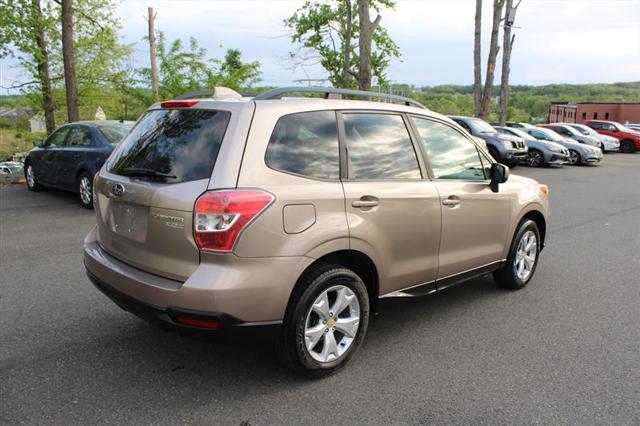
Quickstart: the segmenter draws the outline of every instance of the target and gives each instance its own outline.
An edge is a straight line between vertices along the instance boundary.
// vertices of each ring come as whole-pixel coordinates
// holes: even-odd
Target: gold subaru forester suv
[[[544,244],[548,210],[548,188],[528,178],[510,175],[507,167],[495,162],[482,146],[452,120],[430,111],[411,99],[375,93],[325,88],[281,88],[248,99],[226,88],[218,88],[207,99],[195,94],[151,106],[95,177],[93,197],[98,224],[84,240],[85,265],[91,281],[122,308],[162,326],[188,333],[214,334],[277,325],[282,359],[290,369],[311,377],[324,377],[347,365],[363,342],[370,317],[383,297],[425,295],[491,272],[498,284],[511,289],[521,289],[532,279]],[[374,97],[387,102],[371,102]],[[303,97],[309,91],[316,97]]]

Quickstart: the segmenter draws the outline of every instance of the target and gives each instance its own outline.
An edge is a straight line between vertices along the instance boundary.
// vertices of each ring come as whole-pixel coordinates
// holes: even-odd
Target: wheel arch
[[[541,211],[536,209],[532,209],[523,214],[518,223],[518,224],[525,220],[531,220],[535,222],[538,227],[540,233],[541,243],[541,248],[544,248],[546,237],[547,225],[545,217]],[[517,227],[516,230],[517,233]]]
[[[377,310],[379,295],[379,277],[377,267],[371,258],[363,252],[351,249],[344,249],[331,252],[319,257],[306,267],[300,275],[290,294],[287,306],[287,312],[293,295],[303,282],[303,278],[321,264],[328,264],[340,266],[352,270],[363,280],[369,296],[372,312]]]

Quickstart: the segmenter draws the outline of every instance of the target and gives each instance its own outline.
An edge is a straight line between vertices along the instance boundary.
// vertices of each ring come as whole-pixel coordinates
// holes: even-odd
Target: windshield
[[[110,144],[116,144],[120,142],[128,133],[131,129],[133,125],[127,124],[101,124],[97,126],[100,131],[105,137]]]
[[[538,128],[535,130],[539,130],[542,133],[548,136],[551,140],[556,141],[562,141],[565,139],[557,133],[552,130],[544,128]]]
[[[534,137],[523,131],[515,128],[509,128],[510,135],[511,134],[521,138],[525,140],[536,140]],[[505,133],[505,134],[509,134],[509,133]]]
[[[149,111],[138,122],[114,153],[107,166],[108,170],[112,173],[140,178],[159,180],[169,183],[175,183],[210,178],[231,114],[223,111],[195,109],[162,109]]]
[[[561,127],[565,129],[568,131],[568,132],[575,136],[580,136],[581,134],[576,129],[571,126],[567,125]]]
[[[575,129],[584,135],[597,135],[597,132],[587,126],[581,125],[572,125],[571,127]]]
[[[491,125],[484,121],[479,119],[472,119],[467,121],[468,125],[476,132],[479,133],[487,134],[485,133],[496,133],[496,131]]]

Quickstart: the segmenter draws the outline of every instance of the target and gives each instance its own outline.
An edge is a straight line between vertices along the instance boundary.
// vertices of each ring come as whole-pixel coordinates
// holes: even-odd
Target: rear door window
[[[343,113],[343,119],[348,156],[349,179],[418,179],[422,177],[415,151],[403,119],[401,115],[365,113]]]
[[[88,128],[77,126],[72,129],[69,134],[66,145],[73,147],[88,147],[93,145],[90,131]]]
[[[69,133],[70,127],[63,127],[54,132],[47,140],[46,143],[47,146],[56,147],[62,147],[66,145],[65,140],[68,133]]]
[[[316,111],[288,115],[280,118],[276,124],[268,145],[265,157],[265,161],[268,166],[277,170],[313,178],[326,179],[339,179],[339,146],[335,111]]]
[[[225,111],[194,109],[164,109],[148,111],[139,121],[114,154],[107,167],[111,173],[127,176],[134,176],[141,179],[156,180],[168,183],[176,183],[209,178],[212,172],[231,114]]]

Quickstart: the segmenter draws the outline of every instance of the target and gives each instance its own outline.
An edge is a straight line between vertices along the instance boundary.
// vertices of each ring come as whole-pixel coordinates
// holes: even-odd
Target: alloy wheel
[[[569,158],[570,164],[574,165],[578,163],[580,158],[578,153],[575,151],[571,150],[570,153]]]
[[[517,278],[525,282],[531,275],[536,262],[537,252],[537,239],[535,233],[530,230],[523,234],[518,244],[513,266],[514,272]]]
[[[80,180],[79,187],[79,193],[82,203],[89,205],[92,201],[92,191],[91,182],[87,176],[82,176]]]
[[[360,303],[357,296],[349,287],[342,285],[336,285],[325,290],[317,297],[307,313],[304,329],[305,347],[310,356],[315,360],[322,363],[332,362],[344,355],[352,345],[358,332],[360,320]]]
[[[35,184],[35,175],[33,169],[34,168],[30,165],[28,165],[27,168],[27,183],[30,188],[34,188]]]
[[[530,151],[527,158],[527,162],[529,166],[533,167],[537,167],[543,164],[543,159],[542,154],[536,151]]]

